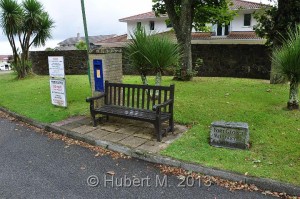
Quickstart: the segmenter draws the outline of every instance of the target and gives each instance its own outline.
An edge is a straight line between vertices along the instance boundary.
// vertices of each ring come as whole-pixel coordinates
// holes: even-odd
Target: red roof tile
[[[267,5],[265,4],[264,4],[252,2],[240,0],[230,0],[234,3],[232,4],[234,5],[230,6],[230,9],[234,10],[241,9],[259,9]],[[147,19],[156,18],[155,13],[152,11],[149,12],[140,14],[124,18],[118,20],[121,22],[133,21]],[[167,14],[163,15],[160,16],[163,17],[167,18]]]
[[[254,31],[233,31],[232,33],[231,31],[227,37],[227,39],[263,39],[259,37],[258,37]]]
[[[152,11],[150,12],[144,13],[128,17],[120,19],[119,20],[120,22],[124,22],[131,21],[140,20],[147,19],[156,18],[155,14],[156,13]],[[165,14],[163,15],[159,16],[161,17],[167,18],[169,17]]]
[[[117,36],[102,40],[97,41],[96,43],[107,43],[122,42],[126,42],[127,40],[127,34],[125,34]]]
[[[241,39],[245,40],[249,39],[253,40],[253,39],[257,40],[261,40],[263,38],[258,37],[254,31],[233,31],[228,34],[230,35],[224,36],[215,36],[211,33],[197,32],[193,32],[192,35],[192,40],[212,40],[229,39],[234,39],[238,40]]]
[[[208,32],[192,32],[192,40],[207,39],[211,39],[212,33]]]
[[[231,10],[244,9],[259,9],[263,7],[264,6],[266,6],[266,4],[252,2],[240,0],[231,0],[233,3],[232,7],[231,5],[230,8]]]
[[[11,55],[0,55],[0,61],[7,61]]]

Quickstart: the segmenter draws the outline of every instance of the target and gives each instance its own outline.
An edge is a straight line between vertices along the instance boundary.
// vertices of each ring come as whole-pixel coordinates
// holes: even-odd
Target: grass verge
[[[175,158],[191,162],[199,163],[206,166],[224,169],[247,175],[270,178],[289,183],[300,185],[300,111],[287,111],[286,106],[288,98],[288,85],[270,85],[269,81],[261,80],[229,78],[195,78],[190,82],[178,82],[173,81],[168,77],[164,77],[163,81],[165,85],[175,84],[175,121],[181,123],[191,126],[192,128],[178,140],[171,144],[162,154]],[[221,148],[216,148],[209,145],[209,136],[210,124],[214,121],[222,121],[245,122],[249,124],[250,132],[251,150],[237,150]],[[140,78],[129,76],[124,79],[129,83],[140,83]]]
[[[0,75],[0,83],[1,87],[0,96],[0,106],[7,108],[10,110],[18,113],[38,121],[48,123],[59,121],[68,117],[76,115],[84,115],[89,113],[89,104],[85,102],[85,98],[91,95],[87,76],[78,75],[70,76],[66,76],[67,96],[68,106],[67,108],[57,107],[51,104],[50,89],[49,76],[31,76],[21,80],[17,80],[14,72],[9,74],[4,74]]]
[[[163,85],[175,84],[175,118],[176,122],[188,125],[192,128],[178,140],[161,153],[178,159],[202,164],[206,166],[224,169],[247,175],[270,178],[300,186],[300,111],[289,111],[285,108],[288,97],[288,85],[270,85],[268,81],[260,80],[229,78],[195,78],[190,82],[173,82],[170,77],[163,77]],[[59,121],[73,115],[84,115],[89,114],[89,107],[84,98],[91,95],[87,76],[67,76],[67,88],[68,108],[59,108],[52,105],[50,99],[49,76],[34,76],[21,80],[16,80],[14,74],[0,75],[0,105],[18,113],[42,122],[52,122]],[[209,145],[209,127],[211,122],[219,120],[241,122],[248,122],[250,130],[251,149],[247,151],[221,148],[216,148]],[[141,83],[140,79],[136,76],[125,76],[124,83]]]

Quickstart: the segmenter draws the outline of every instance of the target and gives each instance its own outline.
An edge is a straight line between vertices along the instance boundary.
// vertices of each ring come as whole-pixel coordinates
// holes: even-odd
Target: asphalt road
[[[232,192],[224,188],[214,185],[209,187],[197,181],[190,180],[189,186],[181,187],[182,181],[175,176],[164,176],[153,164],[135,159],[113,159],[109,156],[95,157],[95,153],[83,147],[72,145],[67,147],[63,141],[50,139],[45,135],[35,132],[27,127],[21,125],[17,122],[1,118],[0,120],[0,198],[111,198],[207,198],[211,199],[220,198],[272,198],[257,192],[238,191]],[[114,177],[109,174],[115,173]]]

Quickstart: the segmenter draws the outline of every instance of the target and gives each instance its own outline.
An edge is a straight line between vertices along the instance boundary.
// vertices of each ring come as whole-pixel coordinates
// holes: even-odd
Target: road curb
[[[256,185],[260,189],[272,191],[277,192],[283,192],[293,196],[300,196],[300,187],[292,185],[293,184],[284,183],[266,178],[262,178],[247,176],[232,172],[214,168],[207,167],[197,164],[190,163],[174,159],[160,155],[154,154],[139,150],[136,150],[129,147],[123,146],[118,145],[107,141],[96,140],[86,135],[81,134],[67,130],[54,126],[50,124],[41,123],[18,114],[1,107],[0,106],[0,110],[21,121],[29,124],[36,127],[74,139],[78,140],[83,141],[92,145],[99,146],[111,150],[122,153],[129,156],[150,162],[152,163],[161,164],[182,168],[189,171],[192,171],[211,176],[216,176],[227,180],[234,181],[242,182],[248,184],[252,184]]]

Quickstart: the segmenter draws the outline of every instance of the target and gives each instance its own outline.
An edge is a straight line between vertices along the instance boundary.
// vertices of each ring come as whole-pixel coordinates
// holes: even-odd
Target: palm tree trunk
[[[160,71],[158,72],[157,72],[155,80],[155,84],[156,86],[160,86],[161,84],[162,79],[162,75]]]
[[[299,100],[298,96],[299,90],[299,81],[297,81],[297,78],[293,76],[291,79],[290,84],[290,89],[289,100],[287,104],[287,108],[290,110],[297,109],[299,109]]]
[[[143,85],[148,85],[148,81],[146,75],[141,74],[141,78]]]

